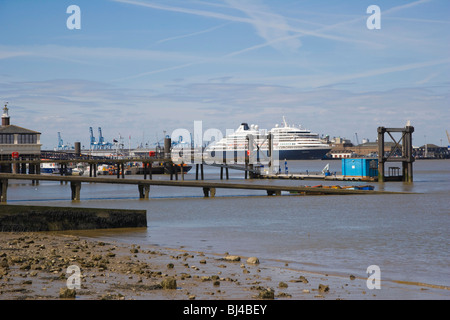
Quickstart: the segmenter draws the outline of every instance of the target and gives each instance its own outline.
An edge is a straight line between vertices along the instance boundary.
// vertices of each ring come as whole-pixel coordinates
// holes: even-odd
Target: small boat
[[[374,186],[369,185],[366,185],[362,186],[357,186],[358,190],[374,190]]]
[[[47,163],[49,162],[45,162],[40,164],[40,172],[46,174],[59,174],[62,172],[60,171],[61,167],[60,164],[54,163],[55,162]],[[72,169],[70,168],[66,168],[66,172],[65,173],[66,175],[70,175],[72,171]],[[42,159],[45,160],[47,159]]]
[[[342,187],[343,189],[352,190],[374,190],[374,186],[368,185],[364,185],[366,186],[346,186]]]
[[[75,168],[72,168],[72,175],[77,176],[82,176],[84,174],[85,170],[84,166],[82,164],[78,164]]]
[[[54,173],[55,170],[58,170],[59,173],[59,169],[56,164],[57,163],[41,163],[40,166],[40,171],[41,173],[50,174]],[[45,160],[44,158],[43,160]]]
[[[164,171],[166,174],[175,173],[181,173],[181,164],[174,164],[172,168],[168,165],[166,164],[164,167]],[[192,166],[184,164],[183,165],[183,173],[187,173],[190,169],[191,171]]]

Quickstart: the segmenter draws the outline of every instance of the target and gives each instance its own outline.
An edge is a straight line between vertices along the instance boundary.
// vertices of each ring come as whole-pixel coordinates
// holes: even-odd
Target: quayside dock
[[[29,174],[10,174],[0,173],[0,180],[1,202],[6,204],[7,198],[8,180],[22,180],[70,182],[71,188],[71,199],[75,201],[81,200],[81,189],[82,183],[101,183],[124,184],[134,185],[138,186],[139,198],[144,199],[149,199],[150,186],[182,187],[201,188],[203,192],[204,197],[215,197],[217,189],[225,188],[230,189],[253,190],[258,190],[265,191],[268,196],[279,195],[284,191],[295,194],[302,195],[342,195],[369,194],[373,195],[406,193],[400,192],[369,190],[332,189],[332,188],[297,186],[286,186],[270,184],[254,184],[218,181],[178,180],[156,180],[134,179],[117,179],[97,177],[69,176],[53,176]]]

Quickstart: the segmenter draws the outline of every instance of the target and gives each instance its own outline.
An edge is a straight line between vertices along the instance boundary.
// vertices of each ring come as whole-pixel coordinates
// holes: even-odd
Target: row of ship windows
[[[305,141],[303,141],[305,142],[297,143],[274,143],[274,145],[280,145],[278,146],[288,147],[292,146],[296,147],[297,146],[311,145],[315,145],[319,144],[315,141],[309,141],[311,142]],[[241,144],[236,144],[236,148],[237,147],[246,147],[247,145],[248,144],[239,143]],[[232,148],[234,148],[235,145],[233,144],[228,144],[227,147]],[[263,143],[260,147],[267,147],[268,144],[267,143]],[[221,147],[218,145],[216,145],[216,147]]]

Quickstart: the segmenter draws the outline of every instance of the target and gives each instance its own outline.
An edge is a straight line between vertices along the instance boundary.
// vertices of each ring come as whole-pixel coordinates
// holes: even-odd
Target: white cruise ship
[[[248,148],[247,136],[252,135],[254,140],[254,145],[258,145],[260,151],[267,155],[268,149],[268,141],[266,138],[266,133],[271,133],[273,137],[273,149],[279,160],[293,160],[316,159],[322,159],[332,149],[329,145],[321,141],[318,134],[313,133],[309,130],[294,126],[289,126],[283,116],[283,126],[277,125],[268,132],[265,130],[260,130],[257,125],[248,126],[248,123],[242,123],[236,131],[217,142],[208,146],[205,151],[214,158],[216,152],[224,152],[228,151],[228,157],[234,151],[246,153]]]

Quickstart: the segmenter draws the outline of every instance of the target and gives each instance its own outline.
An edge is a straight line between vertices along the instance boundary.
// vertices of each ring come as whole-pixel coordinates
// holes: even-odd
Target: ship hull
[[[326,154],[332,149],[328,148],[319,148],[317,149],[305,149],[283,150],[275,150],[274,157],[278,157],[278,161],[291,160],[311,160],[324,159]],[[208,151],[206,155],[214,157],[223,154],[223,158],[227,158],[227,160],[232,160],[235,158],[235,154],[234,150],[229,150],[225,152],[221,150]],[[255,155],[258,160],[263,159],[267,159],[268,150],[262,150]],[[244,159],[246,152],[245,150],[236,150],[236,158],[241,161],[244,161]]]
[[[332,149],[306,149],[302,150],[298,149],[300,150],[279,150],[278,152],[278,156],[279,160],[310,160],[321,159],[325,158],[325,155]]]

